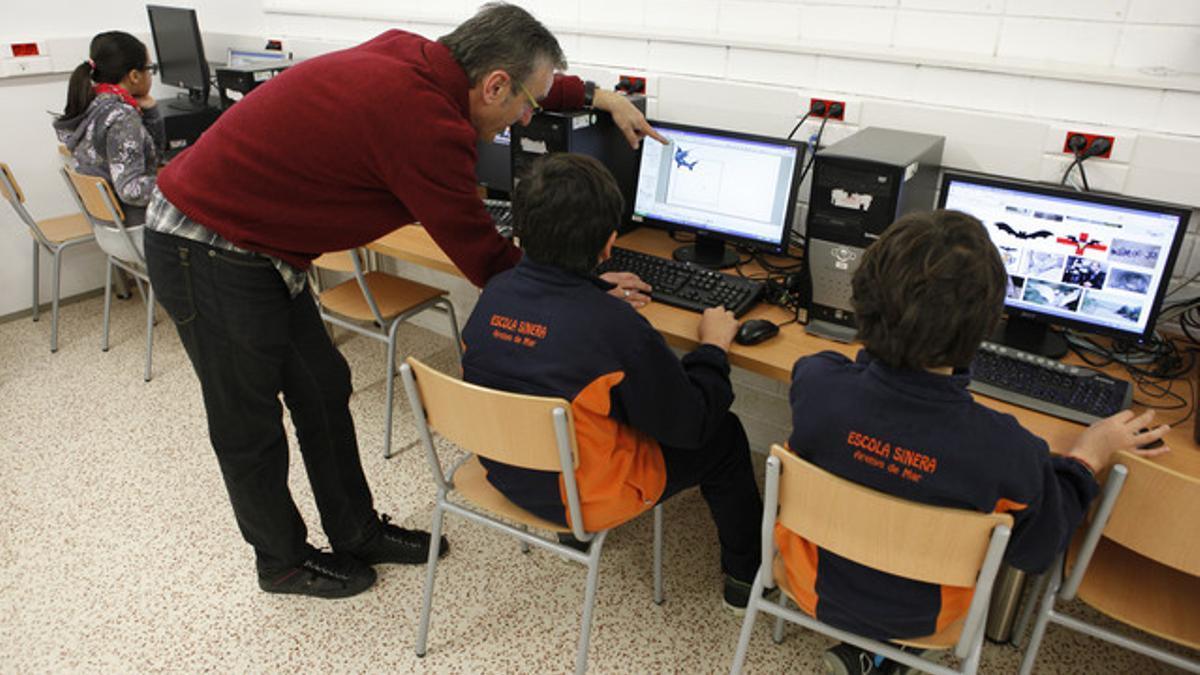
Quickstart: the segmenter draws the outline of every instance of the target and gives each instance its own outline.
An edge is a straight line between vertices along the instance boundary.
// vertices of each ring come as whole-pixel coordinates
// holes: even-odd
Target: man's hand
[[[152,108],[156,106],[156,100],[151,95],[147,94],[135,99],[140,109],[145,110]]]
[[[728,350],[738,329],[738,323],[732,312],[722,307],[712,307],[705,310],[701,318],[698,329],[698,336],[701,343],[717,346],[724,351]]]
[[[609,294],[629,302],[634,308],[642,308],[651,301],[649,294],[653,289],[635,274],[628,272],[608,272],[600,275],[601,279],[616,285],[616,288],[612,289]]]
[[[642,112],[635,107],[625,96],[608,90],[597,89],[594,94],[593,101],[594,107],[609,112],[614,122],[626,137],[631,146],[636,149],[643,137],[649,136],[661,143],[667,144],[668,140],[649,125]]]
[[[1093,424],[1081,434],[1068,456],[1082,460],[1096,472],[1106,468],[1115,452],[1128,451],[1144,457],[1153,457],[1167,452],[1171,449],[1165,445],[1157,448],[1143,450],[1138,447],[1160,439],[1171,429],[1166,425],[1150,428],[1154,415],[1154,410],[1148,410],[1137,416],[1131,411],[1125,410]]]

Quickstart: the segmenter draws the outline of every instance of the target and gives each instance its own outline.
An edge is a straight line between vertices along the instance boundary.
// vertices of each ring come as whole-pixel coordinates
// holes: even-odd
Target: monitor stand
[[[736,252],[728,248],[722,240],[697,234],[694,243],[673,250],[673,259],[683,262],[689,262],[710,269],[721,269],[731,267],[737,264],[739,258]]]
[[[1038,321],[1013,316],[1009,316],[992,334],[989,341],[1022,351],[1053,359],[1060,359],[1068,353],[1067,339],[1061,334],[1052,330],[1049,324]]]
[[[209,104],[209,91],[207,88],[203,90],[193,89],[189,89],[188,96],[185,100],[181,95],[171,100],[166,106],[171,109],[186,112],[197,112],[205,110],[211,107]]]

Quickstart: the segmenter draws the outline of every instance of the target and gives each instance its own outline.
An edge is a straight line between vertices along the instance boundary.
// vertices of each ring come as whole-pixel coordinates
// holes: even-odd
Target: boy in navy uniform
[[[517,266],[490,279],[463,331],[463,378],[478,385],[525,394],[562,397],[572,403],[580,459],[576,473],[585,531],[598,531],[623,523],[687,487],[699,485],[719,531],[726,604],[743,609],[759,563],[761,499],[754,478],[745,431],[729,409],[733,397],[726,351],[738,327],[731,313],[723,309],[708,309],[698,322],[699,347],[678,359],[659,333],[608,283],[594,276],[595,267],[611,254],[624,203],[612,175],[596,160],[581,155],[557,154],[541,158],[517,185],[513,197],[514,231],[525,254]],[[568,524],[561,474],[517,468],[482,459],[491,483],[515,503],[534,514],[564,525]]]
[[[966,388],[973,355],[1001,318],[1006,282],[1004,265],[979,220],[958,211],[909,214],[891,226],[865,254],[851,284],[862,349],[854,361],[829,351],[797,360],[790,395],[794,423],[789,448],[815,465],[867,487],[917,502],[989,512],[1011,512],[1015,523],[1005,560],[1020,570],[1042,573],[1065,547],[1098,490],[1095,474],[1107,466],[1115,452],[1125,450],[1151,456],[1168,450],[1140,451],[1136,448],[1161,438],[1170,428],[1164,425],[1149,430],[1154,411],[1137,415],[1127,410],[1089,426],[1066,454],[1051,454],[1046,442],[1023,428],[1016,419],[976,403]],[[964,618],[974,589],[944,587],[885,574],[834,555],[785,530],[777,529],[775,538],[786,567],[786,582],[804,611],[832,625],[880,640],[921,638],[941,632]],[[845,643],[825,653],[828,673],[889,672],[895,666]],[[898,472],[888,471],[888,463],[903,468]]]

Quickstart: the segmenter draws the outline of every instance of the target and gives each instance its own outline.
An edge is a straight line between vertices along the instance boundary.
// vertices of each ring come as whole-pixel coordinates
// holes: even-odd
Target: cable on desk
[[[1190,375],[1196,363],[1196,353],[1194,349],[1181,350],[1176,343],[1156,333],[1150,342],[1143,344],[1118,340],[1113,342],[1111,347],[1105,347],[1086,337],[1068,331],[1067,338],[1071,350],[1090,367],[1101,368],[1116,363],[1124,368],[1141,397],[1135,397],[1134,403],[1145,408],[1167,411],[1188,410],[1182,418],[1168,422],[1172,427],[1186,422],[1193,415],[1193,406],[1189,404],[1191,397],[1185,397],[1175,390],[1176,384],[1181,381],[1187,386],[1191,394],[1195,394]]]

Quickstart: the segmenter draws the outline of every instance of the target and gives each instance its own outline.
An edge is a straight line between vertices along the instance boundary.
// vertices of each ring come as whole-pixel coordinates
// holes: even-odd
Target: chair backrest
[[[70,167],[62,167],[61,171],[69,190],[92,225],[97,243],[105,253],[120,260],[145,266],[142,240],[143,226],[127,227],[124,222],[124,213],[108,181],[101,177],[81,174]]]
[[[0,196],[2,196],[15,206],[25,203],[25,198],[21,189],[9,167],[6,163],[0,162]]]
[[[812,465],[786,449],[776,445],[770,453],[781,462],[778,522],[815,545],[863,565],[898,576],[931,583],[963,587],[974,587],[987,554],[993,531],[999,526],[1012,527],[1012,517],[1007,514],[992,514],[920,504],[882,493],[841,478]]]
[[[335,272],[348,273],[354,273],[355,269],[352,256],[358,252],[358,248],[348,250],[332,252],[323,254],[312,261],[312,266],[316,268]]]
[[[1200,576],[1200,478],[1186,475],[1148,459],[1129,453],[1121,453],[1120,462],[1128,468],[1128,475],[1103,532],[1103,536],[1145,557],[1193,576]],[[1163,532],[1171,532],[1171,537],[1163,536]]]
[[[428,426],[444,438],[473,453],[503,463],[530,469],[559,472],[563,470],[553,418],[556,409],[565,413],[573,466],[577,465],[578,453],[570,404],[562,398],[541,397],[504,392],[472,384],[437,371],[409,356],[406,362],[412,369]]]
[[[377,325],[384,327],[387,323],[378,302],[373,293],[364,271],[364,260],[365,252],[362,248],[325,253],[321,255],[312,262],[313,268],[335,272],[353,274],[364,300],[372,314]]]

